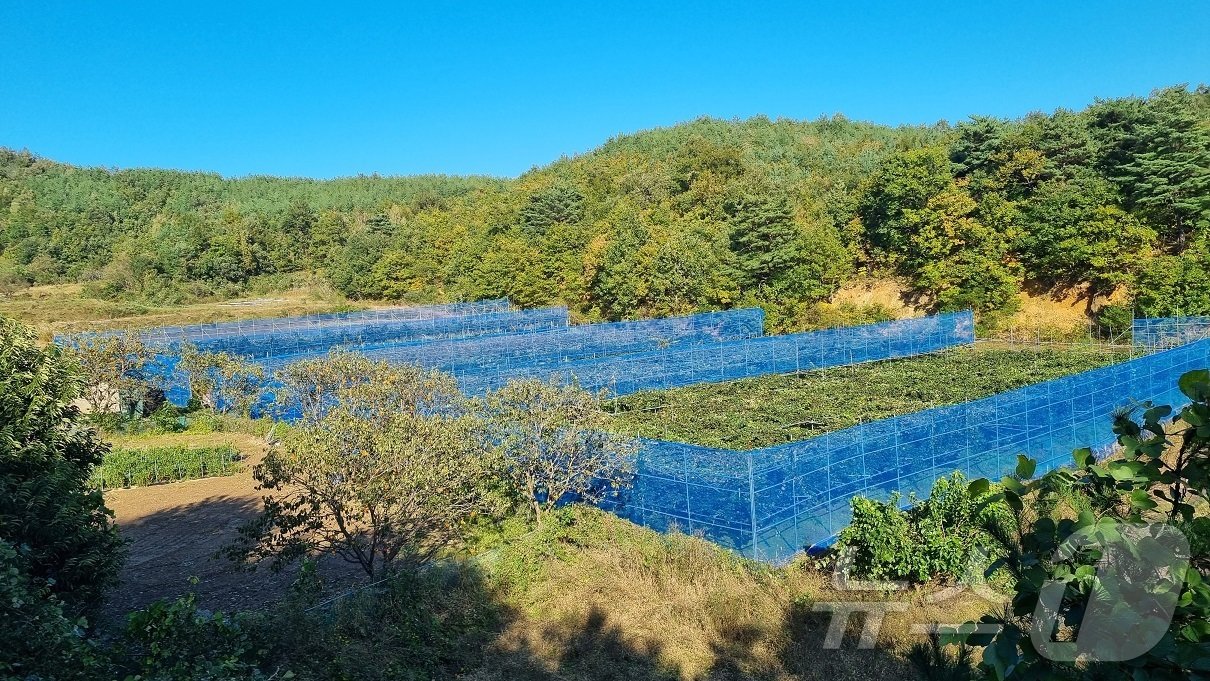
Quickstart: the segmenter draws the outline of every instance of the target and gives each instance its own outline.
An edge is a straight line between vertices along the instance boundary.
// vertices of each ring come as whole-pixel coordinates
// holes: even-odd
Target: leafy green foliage
[[[0,540],[21,549],[31,583],[48,585],[52,592],[73,608],[95,604],[104,588],[113,582],[122,559],[121,544],[99,492],[88,489],[88,477],[106,450],[94,431],[86,426],[73,402],[80,394],[81,381],[70,364],[55,350],[40,349],[31,330],[0,316]]]
[[[259,398],[264,387],[264,368],[259,364],[245,357],[227,352],[200,351],[190,344],[185,344],[180,350],[177,368],[188,376],[192,399],[210,407],[221,413],[231,411],[243,416],[248,416],[252,407]]]
[[[240,470],[241,453],[229,446],[200,447],[172,446],[141,449],[115,449],[105,454],[101,464],[94,469],[89,481],[91,486],[103,489],[149,485],[215,476],[230,475]]]
[[[191,594],[174,601],[156,601],[145,609],[130,614],[122,643],[127,649],[127,656],[137,664],[138,678],[150,681],[191,681],[195,679],[211,679],[218,681],[267,678],[260,669],[265,652],[258,640],[255,629],[249,626],[246,617],[206,612],[198,608],[195,595]]]
[[[82,618],[73,618],[68,607],[55,595],[52,584],[45,579],[31,577],[27,559],[29,550],[15,547],[7,541],[0,539],[0,619],[5,623],[0,629],[0,677],[18,679],[32,678],[79,679],[102,678],[104,660],[102,652],[85,638],[86,621]]]
[[[705,119],[613,139],[591,153],[558,161],[512,180],[436,177],[395,178],[361,177],[323,182],[266,178],[225,180],[212,175],[150,170],[113,171],[63,166],[22,152],[0,151],[0,287],[82,280],[96,296],[167,303],[246,292],[266,278],[316,271],[347,296],[422,301],[507,296],[527,306],[562,301],[586,317],[614,319],[675,313],[755,301],[768,306],[777,328],[802,328],[804,314],[857,271],[899,270],[940,307],[992,311],[1011,306],[1024,279],[1062,285],[1089,281],[1101,292],[1124,284],[1146,297],[1150,283],[1133,279],[1156,257],[1191,253],[1210,222],[1206,89],[1177,87],[1156,91],[1151,97],[1102,100],[1082,112],[1058,111],[1011,121],[979,117],[955,126],[889,128],[835,118],[809,122]],[[1174,304],[1190,313],[1210,311],[1197,296]]]
[[[132,333],[108,336],[83,337],[67,348],[66,353],[75,364],[83,379],[82,397],[94,415],[123,410],[129,403],[141,401],[148,392],[148,384],[143,378],[143,369],[151,359],[150,351],[137,335]]]
[[[608,431],[600,396],[576,387],[534,379],[512,380],[484,398],[483,416],[486,420],[490,441],[500,454],[499,473],[519,501],[531,508],[538,522],[562,501],[579,500],[592,503],[621,487],[629,485],[635,469],[636,443],[627,437]]]
[[[1146,405],[1142,415],[1123,413],[1114,422],[1121,455],[1099,463],[1087,448],[1074,452],[1075,470],[1059,469],[1033,480],[1034,462],[1023,457],[1015,476],[1004,479],[992,499],[1002,501],[1016,512],[1015,531],[997,531],[1005,554],[1004,565],[1017,579],[1011,610],[1002,617],[985,616],[982,623],[999,626],[998,634],[974,634],[972,622],[959,629],[952,638],[983,647],[982,669],[994,679],[1088,678],[1124,678],[1147,679],[1195,678],[1210,665],[1205,652],[1210,641],[1210,585],[1198,569],[1208,563],[1202,533],[1210,478],[1210,375],[1203,369],[1182,375],[1179,388],[1192,402],[1174,416],[1171,407]],[[1053,640],[1053,631],[1038,629],[1059,622],[1066,632],[1064,642],[1080,641],[1085,627],[1094,630],[1114,621],[1135,622],[1135,630],[1119,632],[1119,636],[1142,637],[1158,632],[1154,646],[1129,660],[1100,657],[1089,662],[1045,653],[1040,648]],[[1157,572],[1141,572],[1136,583],[1103,577],[1098,567],[1113,566],[1122,571],[1137,563],[1180,553],[1161,540],[1173,526],[1193,531],[1189,560]],[[1088,498],[1087,508],[1073,515],[1055,517],[1056,495],[1062,489],[1074,490]],[[1156,621],[1156,603],[1172,602],[1173,618]],[[971,491],[988,490],[988,481],[972,482]],[[1111,545],[1127,554],[1108,552]]]
[[[897,153],[886,160],[875,173],[860,208],[860,217],[871,246],[892,258],[906,274],[912,275],[918,287],[934,295],[941,308],[950,310],[972,308],[982,311],[1006,308],[1013,303],[1021,273],[1008,256],[1010,234],[981,218],[977,213],[979,205],[967,190],[967,181],[953,178],[946,150],[940,147],[928,147]]]
[[[885,503],[857,496],[852,501],[853,521],[839,535],[840,546],[853,550],[853,570],[858,576],[884,580],[906,579],[923,582],[940,577],[954,579],[962,578],[974,560],[980,559],[975,551],[991,549],[993,542],[983,529],[1000,509],[985,502],[989,492],[978,493],[970,490],[963,474],[956,472],[949,477],[937,479],[928,498],[923,500],[908,499],[908,508],[901,509],[901,497],[895,493]]]
[[[339,679],[353,681],[419,681],[460,677],[468,667],[473,668],[490,646],[507,615],[492,582],[475,566],[455,562],[434,565],[422,572],[390,575],[379,588],[362,590],[323,608],[297,599],[261,618],[260,627],[274,669],[289,670],[302,680]]]
[[[960,349],[931,355],[780,376],[768,376],[717,384],[700,385],[665,391],[650,391],[622,398],[608,408],[616,413],[609,427],[639,436],[680,441],[708,446],[748,449],[798,440],[870,421],[910,413],[931,407],[959,403],[1102,366],[1126,358],[1125,354],[1091,348],[1058,350]]]
[[[466,403],[449,401],[451,378],[409,367],[398,368],[342,354],[329,359],[313,361],[308,369],[297,371],[293,383],[299,386],[301,377],[318,377],[313,385],[324,385],[323,392],[310,391],[316,410],[307,412],[299,427],[290,429],[253,472],[265,494],[263,515],[241,530],[242,542],[230,552],[235,558],[272,558],[274,568],[316,552],[335,555],[360,566],[369,577],[400,567],[423,566],[460,539],[477,516],[495,512],[498,500],[492,481],[496,461],[479,419],[468,413]],[[366,362],[374,373],[355,375],[346,371]]]

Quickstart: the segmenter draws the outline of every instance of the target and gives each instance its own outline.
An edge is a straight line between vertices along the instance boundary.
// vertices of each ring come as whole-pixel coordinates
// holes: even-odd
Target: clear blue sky
[[[1210,80],[1210,3],[1201,0],[1132,2],[868,3],[848,0],[825,2],[424,2],[160,2],[3,0],[0,11],[0,143],[71,163],[122,167],[151,166],[216,171],[226,175],[271,174],[329,177],[362,173],[403,174],[430,172],[513,175],[564,155],[590,150],[612,135],[688,120],[699,116],[812,118],[833,113],[890,124],[959,120],[973,113],[1012,116],[1059,107],[1080,108],[1096,98],[1146,93],[1157,86]]]

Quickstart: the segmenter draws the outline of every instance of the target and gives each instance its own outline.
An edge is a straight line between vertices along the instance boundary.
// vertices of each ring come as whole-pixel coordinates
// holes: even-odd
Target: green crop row
[[[242,453],[230,446],[200,447],[173,446],[142,449],[114,449],[105,455],[102,463],[94,469],[91,479],[91,484],[102,489],[151,485],[184,480],[233,474],[241,468]]]
[[[805,439],[862,423],[971,400],[1107,365],[1128,358],[1123,352],[1093,345],[1054,349],[1029,349],[963,348],[936,354],[786,375],[768,376],[661,391],[650,391],[621,398],[614,405],[616,430],[634,435],[718,447],[749,449]]]

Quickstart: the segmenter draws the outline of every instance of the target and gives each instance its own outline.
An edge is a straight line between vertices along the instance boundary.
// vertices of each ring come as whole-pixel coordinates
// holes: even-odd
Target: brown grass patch
[[[486,663],[469,678],[481,681],[512,679],[865,679],[920,678],[905,657],[912,644],[926,639],[913,629],[916,624],[955,623],[977,618],[994,606],[968,592],[942,603],[927,603],[926,597],[941,587],[886,593],[832,590],[829,575],[806,560],[781,569],[747,562],[705,541],[683,535],[661,535],[592,509],[583,509],[577,522],[592,524],[586,535],[598,538],[545,561],[530,586],[508,598],[517,615],[490,649]],[[906,601],[907,612],[887,614],[874,650],[856,648],[863,621],[860,615],[852,617],[840,650],[824,650],[823,643],[832,615],[812,608],[818,601]]]

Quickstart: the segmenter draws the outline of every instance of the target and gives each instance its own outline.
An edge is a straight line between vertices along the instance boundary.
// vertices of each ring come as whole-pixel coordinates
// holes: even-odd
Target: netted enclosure
[[[154,357],[143,369],[144,376],[161,389],[173,404],[184,407],[190,396],[188,377],[178,370],[179,355],[186,343],[206,352],[224,352],[252,359],[267,368],[277,367],[304,358],[324,355],[337,348],[365,351],[375,348],[405,345],[457,338],[531,333],[567,327],[570,322],[567,307],[555,307],[524,310],[510,310],[506,299],[481,302],[379,309],[367,311],[175,327],[163,327],[137,332],[139,337],[154,353]],[[57,337],[56,343],[70,345],[102,337],[135,332],[115,331]]]
[[[673,527],[702,536],[761,561],[784,562],[800,551],[828,543],[850,520],[850,500],[858,495],[885,500],[892,492],[928,494],[934,481],[958,469],[969,476],[998,478],[1012,471],[1017,453],[1038,459],[1040,472],[1070,464],[1073,449],[1087,446],[1104,456],[1116,442],[1111,430],[1114,412],[1148,402],[1178,406],[1187,402],[1176,385],[1183,372],[1210,367],[1210,340],[1204,340],[1147,356],[977,400],[864,424],[806,440],[746,452],[659,441],[644,441],[634,486],[606,503],[607,508],[638,523],[664,531]]]
[[[747,338],[569,362],[520,365],[502,369],[491,366],[479,371],[469,367],[458,376],[465,391],[476,394],[500,387],[510,379],[522,377],[552,378],[593,390],[602,390],[613,396],[622,396],[645,390],[666,389],[702,383],[727,381],[756,376],[795,372],[923,354],[974,342],[974,319],[970,311],[795,334]]]
[[[478,394],[486,384],[497,385],[502,382],[485,380],[500,376],[527,375],[545,377],[569,366],[579,366],[581,362],[594,359],[609,365],[622,357],[655,352],[675,351],[761,337],[763,333],[764,313],[759,307],[656,319],[580,325],[532,332],[446,340],[389,347],[366,352],[367,356],[396,363],[411,363],[448,372],[461,379],[468,392]]]
[[[1204,316],[1189,317],[1135,318],[1132,324],[1132,339],[1135,347],[1150,351],[1174,347],[1205,338],[1210,338],[1210,317]]]
[[[334,347],[364,347],[492,333],[522,332],[563,327],[568,324],[568,310],[562,307],[527,310],[510,310],[507,299],[480,302],[388,308],[344,313],[323,314],[171,327],[159,327],[138,332],[140,339],[148,345],[169,353],[178,351],[186,342],[203,351],[224,352],[260,359],[325,352]],[[57,343],[67,344],[94,337],[130,332],[116,331],[55,338]]]

